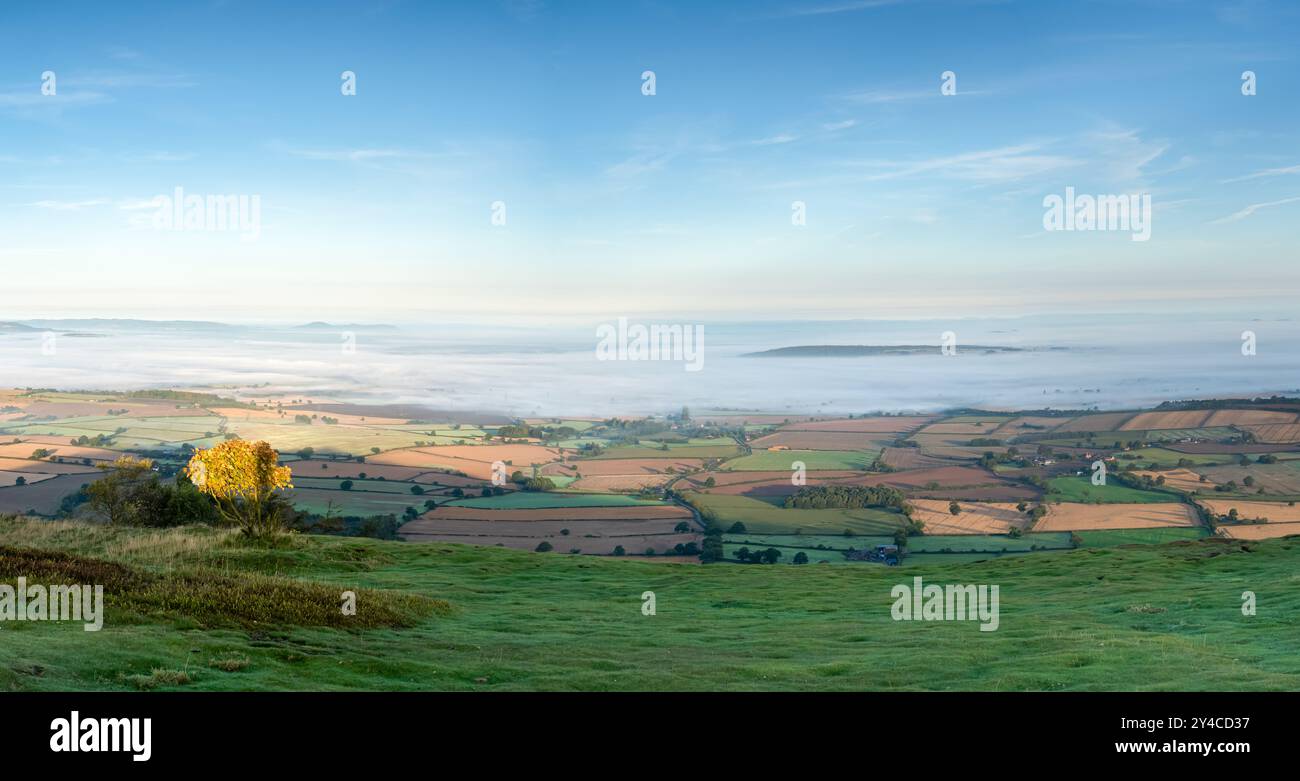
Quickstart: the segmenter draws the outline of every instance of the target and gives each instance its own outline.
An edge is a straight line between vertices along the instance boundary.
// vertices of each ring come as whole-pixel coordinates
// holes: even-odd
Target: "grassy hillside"
[[[278,547],[249,547],[229,533],[193,528],[156,532],[38,521],[0,520],[0,545],[21,549],[0,556],[0,579],[12,583],[19,571],[49,561],[39,572],[112,570],[109,620],[98,634],[70,624],[0,623],[0,689],[456,689],[652,690],[675,689],[1299,689],[1300,656],[1294,653],[1294,617],[1300,609],[1300,538],[1252,543],[1213,540],[1011,557],[964,565],[950,556],[902,570],[874,566],[692,565],[517,552],[502,549],[299,536]],[[972,622],[893,622],[889,589],[918,575],[937,583],[1000,584],[1001,629],[982,634]],[[356,624],[324,616],[330,594],[360,589]],[[1241,592],[1250,588],[1258,594],[1258,616],[1241,615]],[[641,594],[655,591],[658,615],[642,616]],[[59,559],[57,551],[87,559]]]

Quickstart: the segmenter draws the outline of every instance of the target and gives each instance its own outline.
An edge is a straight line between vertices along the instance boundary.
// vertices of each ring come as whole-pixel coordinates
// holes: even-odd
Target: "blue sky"
[[[497,318],[671,314],[685,318],[942,316],[1284,303],[1300,289],[1296,225],[1300,225],[1300,5],[1279,1],[978,2],[961,0],[583,3],[583,2],[71,3],[10,9],[0,50],[0,305],[8,317],[83,315],[249,319],[433,320],[470,315]],[[1043,198],[1070,188],[1090,194],[1150,193],[1154,211],[1150,241],[1133,243],[1127,233],[1043,231]],[[198,194],[257,194],[261,202],[261,234],[156,231],[140,224],[155,197],[179,186]],[[357,95],[340,95],[340,73],[356,72]],[[942,72],[955,72],[957,95],[940,95]],[[57,95],[41,95],[41,73],[56,73]],[[1256,73],[1257,95],[1241,95],[1244,70]],[[806,203],[807,225],[790,224],[794,201]],[[645,70],[655,71],[656,95],[641,94]],[[494,201],[505,202],[506,225],[491,224]]]

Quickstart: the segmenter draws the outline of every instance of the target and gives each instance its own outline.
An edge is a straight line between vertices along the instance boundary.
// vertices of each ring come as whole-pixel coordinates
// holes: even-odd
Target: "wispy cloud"
[[[99,72],[72,73],[65,77],[60,77],[60,85],[69,85],[81,88],[110,89],[142,89],[187,88],[198,86],[198,82],[184,73],[152,72],[98,71]]]
[[[1128,183],[1142,180],[1150,174],[1145,170],[1148,165],[1169,150],[1171,144],[1162,140],[1145,140],[1139,130],[1110,126],[1086,134],[1083,140],[1085,145],[1093,149],[1097,160],[1098,173],[1111,181]]]
[[[1221,180],[1223,184],[1250,180],[1268,177],[1296,174],[1300,174],[1300,165],[1293,165],[1284,167],[1274,168],[1257,171],[1253,173],[1238,177]]]
[[[859,164],[874,167],[890,168],[867,178],[875,180],[901,178],[932,173],[950,177],[987,183],[1011,181],[1080,165],[1083,161],[1069,156],[1041,153],[1042,145],[1030,143],[975,151],[956,155],[942,156],[910,161],[867,161]]]
[[[1221,224],[1235,222],[1250,216],[1262,209],[1269,208],[1294,202],[1300,201],[1300,196],[1273,201],[1260,203],[1250,205],[1230,215],[1209,222],[1210,225]]]
[[[393,159],[420,159],[432,157],[429,153],[402,149],[384,149],[365,148],[361,149],[287,149],[288,154],[305,159],[342,162],[366,162]]]
[[[90,199],[88,200],[74,201],[42,200],[27,204],[26,206],[57,211],[74,211],[106,205],[111,202],[105,199]]]
[[[184,162],[194,159],[195,155],[191,153],[178,153],[166,151],[154,151],[147,152],[124,154],[121,158],[127,162],[137,163],[144,162]]]
[[[107,102],[112,99],[104,93],[84,91],[65,92],[61,90],[57,95],[45,95],[40,92],[39,83],[29,89],[0,92],[0,109],[10,109],[21,112],[32,112],[38,110],[57,110],[65,108]]]
[[[787,133],[783,133],[769,137],[756,140],[752,142],[756,146],[764,146],[784,144],[798,140],[798,136]]]
[[[794,17],[815,16],[860,11],[901,4],[904,0],[847,0],[843,2],[816,5],[800,5],[787,7],[774,12],[771,16],[778,17]]]

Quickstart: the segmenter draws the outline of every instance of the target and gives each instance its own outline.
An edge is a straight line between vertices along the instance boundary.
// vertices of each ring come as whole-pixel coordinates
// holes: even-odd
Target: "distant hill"
[[[320,321],[316,321],[295,327],[296,330],[342,331],[383,330],[396,330],[396,326],[384,324],[336,324]]]
[[[742,354],[742,357],[862,357],[866,356],[932,354],[939,350],[939,345],[809,345],[778,348]],[[1025,348],[1003,346],[957,345],[957,353],[976,351],[983,352],[1023,352]]]
[[[154,332],[162,330],[210,331],[227,329],[231,326],[222,323],[207,321],[122,319],[104,318],[82,318],[80,319],[35,319],[22,321],[33,330],[76,330],[149,331]]]
[[[41,330],[23,324],[10,322],[0,322],[0,335],[35,332]]]

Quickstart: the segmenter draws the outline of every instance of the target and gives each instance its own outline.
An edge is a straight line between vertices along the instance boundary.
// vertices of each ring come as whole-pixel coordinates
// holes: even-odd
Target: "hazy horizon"
[[[248,397],[285,394],[363,403],[410,403],[442,409],[495,411],[520,416],[665,414],[680,409],[808,414],[926,411],[963,407],[1014,409],[1121,409],[1179,399],[1300,393],[1300,322],[1288,316],[1170,316],[1129,314],[933,320],[845,320],[681,323],[699,331],[698,367],[688,355],[660,360],[607,360],[601,357],[598,328],[616,323],[595,318],[580,325],[451,324],[346,330],[342,323],[302,329],[303,324],[69,322],[0,335],[0,386],[109,390],[168,388],[218,391]],[[816,345],[900,345],[933,345],[933,350],[896,356],[770,358],[745,355],[781,347]],[[1024,351],[984,355],[976,346],[1010,346]],[[952,334],[956,355],[940,350],[946,334]],[[1254,354],[1243,354],[1243,334],[1252,333]]]

